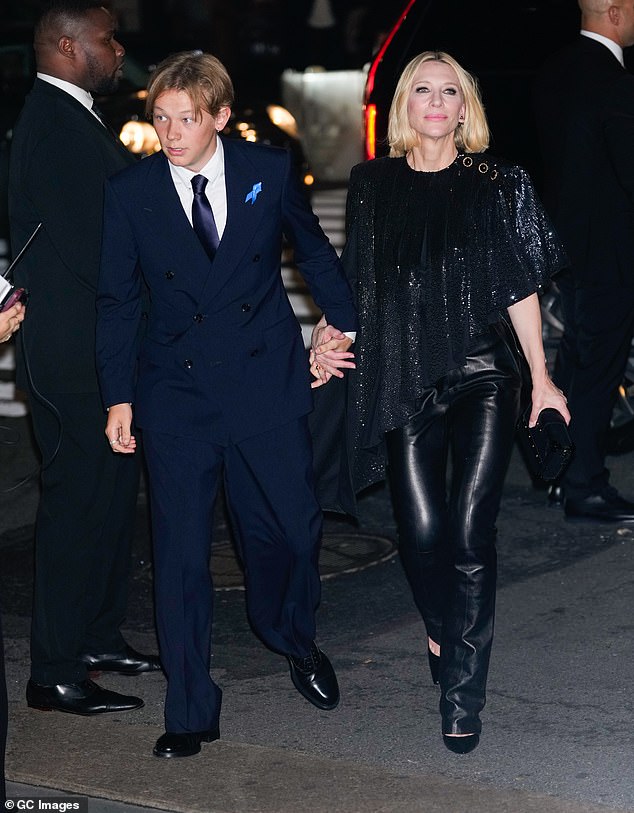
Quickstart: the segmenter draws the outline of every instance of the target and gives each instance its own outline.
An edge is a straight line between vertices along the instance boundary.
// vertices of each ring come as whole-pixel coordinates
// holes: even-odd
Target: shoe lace
[[[309,655],[302,658],[293,657],[293,663],[298,670],[307,674],[314,672],[321,662],[321,655],[317,647],[313,642]]]

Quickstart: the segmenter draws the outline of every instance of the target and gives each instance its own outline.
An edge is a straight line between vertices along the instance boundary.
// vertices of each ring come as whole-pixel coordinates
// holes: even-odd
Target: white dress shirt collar
[[[69,82],[50,75],[38,72],[36,77],[44,81],[53,85],[69,94],[92,113],[99,122],[101,120],[92,112],[93,99],[92,95],[87,91]]]
[[[623,67],[624,67],[624,61],[623,50],[619,44],[612,40],[602,35],[592,32],[584,30],[581,30],[581,35],[589,38],[601,43],[609,49]]]
[[[216,182],[220,175],[224,174],[224,151],[221,139],[217,136],[216,141],[216,149],[213,155],[207,163],[199,172],[195,172],[185,167],[177,166],[169,162],[169,167],[175,184],[183,184],[187,186],[191,189],[191,179],[197,175],[202,175],[207,178],[211,187]]]
[[[172,180],[185,213],[191,224],[192,220],[192,211],[193,191],[190,180],[197,175],[202,175],[208,179],[208,183],[205,189],[205,194],[211,205],[219,237],[222,238],[226,224],[227,216],[227,200],[225,180],[225,174],[224,151],[221,139],[217,137],[215,153],[203,168],[198,172],[194,172],[184,167],[176,166],[167,160]]]

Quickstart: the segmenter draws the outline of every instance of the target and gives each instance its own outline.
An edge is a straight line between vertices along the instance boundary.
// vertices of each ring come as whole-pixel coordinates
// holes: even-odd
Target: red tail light
[[[366,158],[370,159],[375,157],[376,151],[376,104],[367,104],[374,87],[375,77],[378,66],[382,60],[388,46],[403,22],[416,0],[409,0],[405,8],[396,23],[386,37],[381,46],[369,69],[365,89],[365,133],[366,141],[365,148]]]
[[[370,160],[376,158],[376,114],[377,112],[375,104],[369,104],[365,106],[365,159]]]

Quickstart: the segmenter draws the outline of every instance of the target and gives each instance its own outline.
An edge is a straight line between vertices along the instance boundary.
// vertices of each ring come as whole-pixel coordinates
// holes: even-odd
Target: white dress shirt
[[[194,172],[184,167],[177,166],[168,161],[170,172],[181,203],[190,223],[192,223],[192,207],[194,195],[191,183],[192,178],[197,175],[201,175],[207,178],[208,182],[205,189],[206,196],[211,206],[219,238],[221,240],[226,225],[227,215],[227,202],[225,178],[224,151],[221,140],[217,137],[216,144],[216,149],[212,157],[199,172]]]

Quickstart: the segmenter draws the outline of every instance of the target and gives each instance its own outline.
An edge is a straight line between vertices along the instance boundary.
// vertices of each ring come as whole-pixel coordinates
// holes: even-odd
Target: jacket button
[[[255,357],[257,356],[259,352],[257,348],[253,350],[250,355],[252,356],[250,357]]]
[[[192,360],[190,359],[185,359],[183,363],[185,368],[190,369],[192,368],[193,364]]]
[[[199,313],[196,313],[193,318],[195,322],[200,323],[203,321],[203,315]]]
[[[254,255],[252,260],[253,262],[257,262],[261,259],[261,255],[259,254],[255,254],[257,255]]]
[[[173,279],[175,275],[174,272],[170,270],[165,272],[165,278],[169,280]]]
[[[251,305],[248,303],[244,303],[241,307],[242,312],[249,312],[251,309]]]

